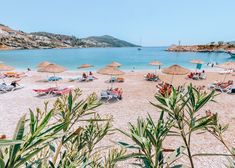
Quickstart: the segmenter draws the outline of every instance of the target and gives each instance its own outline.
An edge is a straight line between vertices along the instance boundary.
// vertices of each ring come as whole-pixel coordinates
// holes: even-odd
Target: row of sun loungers
[[[92,80],[97,79],[93,76],[88,76],[85,78],[83,77],[71,78],[68,80],[72,82],[74,81],[85,82],[94,81]]]
[[[33,89],[33,91],[37,93],[39,96],[48,95],[61,95],[68,94],[71,90],[72,92],[72,87],[66,87],[62,88],[56,87],[49,87],[51,88],[41,89]]]
[[[26,73],[22,72],[23,73],[11,72],[7,72],[3,74],[5,76],[3,77],[14,78],[19,78],[27,76]]]

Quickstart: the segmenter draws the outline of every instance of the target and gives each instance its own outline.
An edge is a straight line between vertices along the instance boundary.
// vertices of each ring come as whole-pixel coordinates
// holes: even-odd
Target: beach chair
[[[70,93],[72,90],[72,88],[70,87],[65,87],[67,88],[63,88],[52,91],[52,94],[56,96],[58,96]]]
[[[228,93],[232,86],[233,85],[229,85],[225,87],[219,86],[217,85],[214,89],[214,90],[219,91],[222,93]]]
[[[192,78],[194,80],[199,80],[200,78],[199,74],[194,74]]]
[[[58,81],[63,79],[60,77],[54,76],[52,76],[48,78],[47,81]]]
[[[207,78],[205,77],[207,77],[205,73],[203,73],[198,77],[203,80]]]
[[[231,94],[235,94],[235,86],[232,86],[232,87],[228,89],[226,93]]]
[[[109,83],[111,83],[116,82],[117,78],[114,76],[112,76],[109,81]]]
[[[103,90],[101,92],[101,99],[106,99],[108,101],[111,97],[108,93],[107,91]]]
[[[95,80],[94,79],[94,77],[92,76],[88,76],[86,79],[87,82]]]
[[[69,78],[69,80],[70,82],[77,81],[81,80],[81,77],[77,77],[75,78]]]
[[[24,88],[24,86],[17,86],[15,87],[11,85],[7,85],[3,84],[5,85],[2,84],[0,87],[0,91],[1,93],[5,93],[17,90]]]
[[[57,87],[49,87],[51,88],[43,89],[33,89],[33,91],[37,93],[39,95],[45,95],[52,94],[53,91],[57,90]]]
[[[124,82],[124,78],[120,77],[118,77],[117,80],[117,82],[121,82],[119,83]]]

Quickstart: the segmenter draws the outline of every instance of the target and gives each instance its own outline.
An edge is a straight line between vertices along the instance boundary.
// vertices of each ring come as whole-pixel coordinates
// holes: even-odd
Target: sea
[[[153,67],[149,65],[149,62],[156,60],[161,62],[163,68],[175,64],[181,65],[181,66],[192,69],[195,68],[195,64],[190,63],[191,60],[196,59],[202,60],[206,63],[221,63],[229,61],[235,61],[235,59],[230,57],[230,55],[226,53],[212,53],[180,52],[170,52],[166,51],[167,47],[144,47],[139,50],[136,48],[83,48],[61,49],[44,49],[22,50],[18,50],[0,51],[0,61],[6,64],[14,67],[19,70],[24,70],[28,68],[32,69],[36,69],[36,66],[41,62],[46,61],[58,64],[65,67],[69,70],[76,70],[79,65],[84,64],[90,64],[95,65],[93,69],[97,69],[101,68],[114,61],[118,62],[122,64],[121,69],[126,70],[142,70],[153,69]]]

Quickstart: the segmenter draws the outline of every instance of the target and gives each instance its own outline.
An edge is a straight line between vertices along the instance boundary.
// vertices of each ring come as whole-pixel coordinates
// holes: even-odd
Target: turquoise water
[[[195,65],[189,63],[190,60],[195,59],[199,59],[205,62],[216,62],[220,63],[228,61],[235,60],[225,53],[204,53],[182,52],[183,53],[167,52],[165,51],[166,47],[150,47],[148,48],[144,48],[140,51],[137,50],[137,48],[95,48],[73,49],[54,49],[24,50],[4,51],[0,51],[0,60],[7,64],[15,67],[18,69],[25,69],[29,67],[32,69],[35,69],[37,64],[43,61],[47,61],[59,64],[66,67],[70,70],[74,70],[80,65],[84,63],[93,64],[96,69],[104,66],[114,61],[121,62],[119,63],[123,64],[122,69],[133,69],[133,66],[136,70],[147,69],[152,69],[153,67],[149,66],[148,63],[153,60],[157,60],[163,63],[165,68],[166,67],[173,64],[178,64],[184,66],[188,68],[195,68]]]

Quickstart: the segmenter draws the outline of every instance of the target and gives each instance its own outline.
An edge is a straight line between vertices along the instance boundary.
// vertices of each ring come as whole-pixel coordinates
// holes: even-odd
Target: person
[[[150,79],[151,77],[150,73],[148,73],[146,77],[148,78],[146,79]]]
[[[17,83],[18,81],[12,81],[10,85],[13,85],[11,86],[16,87],[20,85]]]
[[[27,71],[31,71],[31,69],[29,68],[27,68]]]
[[[89,75],[92,76],[93,76],[93,74],[90,70]]]
[[[86,72],[85,74],[84,72],[82,76],[85,80],[87,77]]]

